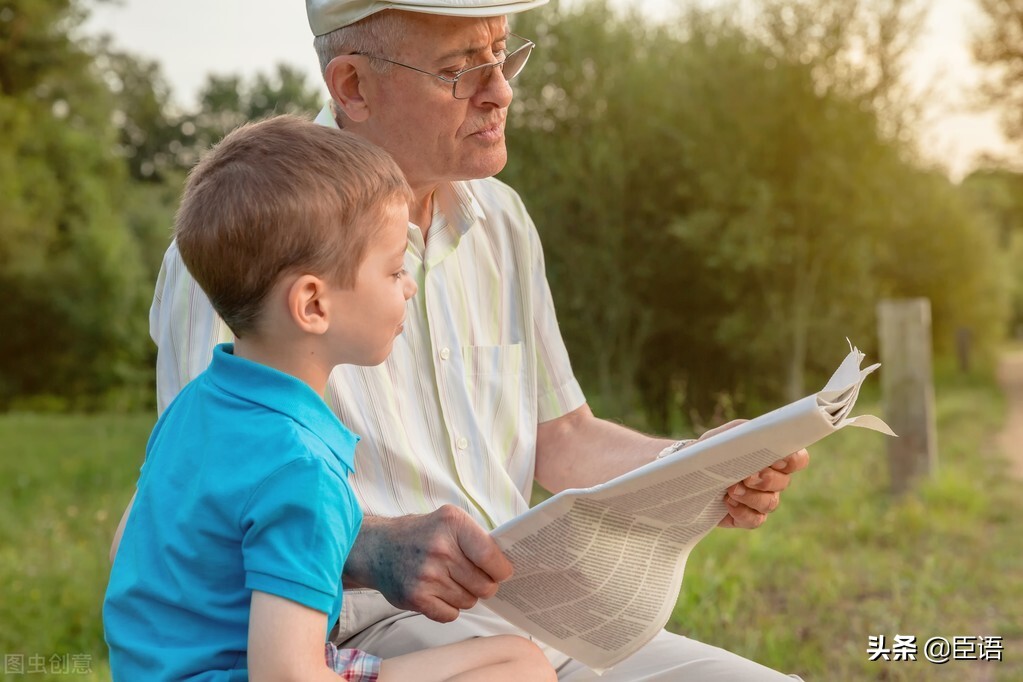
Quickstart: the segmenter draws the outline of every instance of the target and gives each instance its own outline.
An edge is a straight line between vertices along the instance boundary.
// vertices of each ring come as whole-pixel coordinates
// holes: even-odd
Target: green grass
[[[812,680],[1022,680],[1023,674],[1023,500],[1018,492],[1022,483],[1006,479],[1006,462],[993,448],[991,436],[1003,420],[1004,402],[991,383],[952,378],[938,388],[939,470],[937,475],[900,500],[889,496],[884,436],[848,429],[813,448],[811,466],[797,477],[780,510],[757,532],[715,531],[696,547],[689,561],[681,596],[668,628]],[[929,637],[995,635],[1004,638],[1003,662],[952,661],[941,666],[925,661],[922,646]],[[868,662],[868,635],[885,635],[889,645],[896,634],[917,636],[918,662]],[[858,413],[878,409],[864,403]]]
[[[154,416],[74,416],[13,414],[0,417],[0,493],[0,582],[3,592],[3,616],[0,620],[0,654],[20,657],[27,674],[33,655],[46,659],[36,664],[47,673],[4,676],[0,667],[0,679],[110,680],[101,622],[101,606],[109,567],[108,550],[113,532],[133,489],[149,432],[155,420]],[[68,656],[68,668],[92,670],[89,674],[61,674],[62,663],[49,660],[53,655]]]
[[[938,389],[940,471],[934,479],[899,501],[888,497],[884,436],[848,429],[812,449],[812,466],[797,477],[780,510],[758,532],[715,531],[696,548],[688,563],[682,594],[669,628],[813,680],[1023,680],[1023,508],[1022,483],[1006,480],[1004,463],[992,449],[991,436],[1003,420],[1004,404],[991,383],[950,379]],[[25,656],[88,655],[92,674],[69,676],[77,680],[109,681],[100,615],[107,574],[109,540],[133,488],[153,416],[0,415],[0,584],[3,588],[0,652]],[[952,662],[942,666],[924,662],[867,662],[867,636],[912,634],[922,643],[931,636],[1000,635],[1005,639],[1002,663]],[[36,674],[23,679],[68,680],[68,674]],[[864,402],[859,412],[875,409]]]

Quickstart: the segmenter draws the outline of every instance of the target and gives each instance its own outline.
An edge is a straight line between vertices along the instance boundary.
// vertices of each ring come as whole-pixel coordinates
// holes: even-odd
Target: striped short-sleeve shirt
[[[427,513],[448,502],[464,509],[486,527],[494,527],[527,510],[534,472],[537,424],[564,415],[585,403],[561,337],[545,273],[543,255],[536,229],[516,192],[493,178],[446,184],[435,194],[433,220],[426,240],[418,227],[410,223],[406,267],[420,289],[409,303],[404,330],[387,361],[376,367],[337,366],[330,377],[326,400],[343,423],[361,436],[352,486],[366,514],[384,516]],[[151,334],[158,347],[157,376],[159,406],[161,411],[187,382],[208,366],[214,345],[233,338],[183,264],[173,243],[165,254],[150,315]]]

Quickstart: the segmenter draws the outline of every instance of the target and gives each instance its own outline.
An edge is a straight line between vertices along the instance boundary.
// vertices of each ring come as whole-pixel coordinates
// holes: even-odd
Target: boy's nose
[[[405,280],[406,284],[404,292],[405,299],[408,300],[412,298],[416,294],[418,290],[418,286],[414,279],[410,277],[406,277]]]

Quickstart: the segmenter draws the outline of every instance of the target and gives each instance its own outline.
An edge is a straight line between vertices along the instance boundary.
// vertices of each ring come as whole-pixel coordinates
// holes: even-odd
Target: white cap
[[[366,0],[306,0],[308,20],[314,35],[319,36],[356,22],[376,12],[388,9],[453,16],[480,17],[499,16],[521,12],[546,4],[549,0],[402,0],[388,1]]]

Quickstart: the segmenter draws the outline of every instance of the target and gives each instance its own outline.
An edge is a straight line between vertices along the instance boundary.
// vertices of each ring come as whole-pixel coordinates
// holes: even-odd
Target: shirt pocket
[[[523,364],[523,344],[488,346],[467,346],[462,348],[466,387],[480,436],[487,445],[490,456],[495,458],[506,467],[524,444],[519,433],[524,412],[522,384]]]

